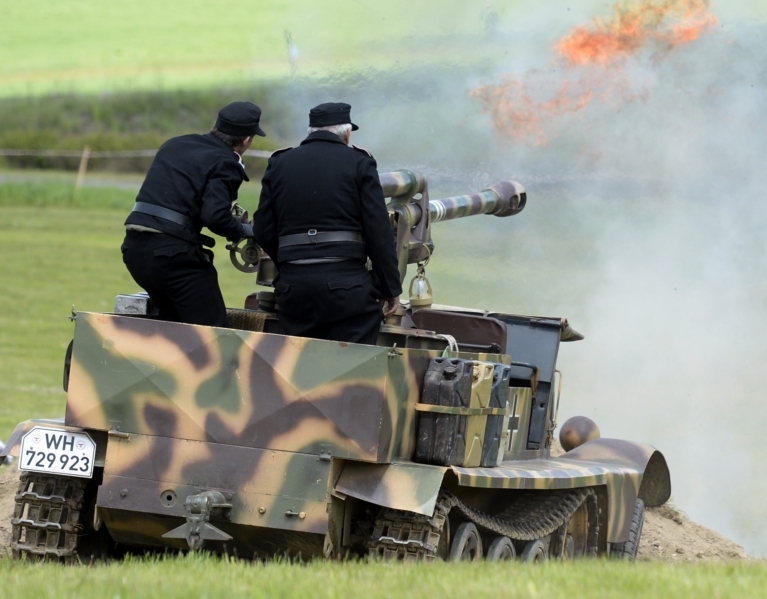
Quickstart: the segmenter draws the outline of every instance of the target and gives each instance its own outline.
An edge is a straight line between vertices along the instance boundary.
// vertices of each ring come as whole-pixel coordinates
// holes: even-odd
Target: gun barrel
[[[502,181],[494,184],[488,189],[474,194],[457,196],[429,201],[430,222],[436,222],[480,214],[487,214],[502,217],[511,216],[517,214],[526,206],[526,191],[520,183],[513,181]]]
[[[402,169],[392,172],[380,173],[379,178],[385,197],[390,197],[413,196],[424,191],[426,184],[425,180],[420,173]]]

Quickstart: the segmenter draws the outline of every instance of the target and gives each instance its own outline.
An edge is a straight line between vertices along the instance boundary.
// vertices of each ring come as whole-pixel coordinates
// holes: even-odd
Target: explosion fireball
[[[647,94],[635,91],[622,73],[625,61],[652,46],[657,56],[695,40],[718,22],[709,9],[709,0],[673,0],[659,1],[647,0],[638,3],[629,1],[616,4],[611,19],[596,17],[587,25],[573,28],[569,34],[554,45],[554,69],[545,72],[534,70],[527,73],[521,80],[509,75],[500,83],[476,88],[469,94],[482,102],[482,111],[490,114],[497,130],[501,136],[542,146],[558,135],[563,126],[562,117],[572,116],[582,110],[596,97],[605,102],[618,98],[625,103]]]

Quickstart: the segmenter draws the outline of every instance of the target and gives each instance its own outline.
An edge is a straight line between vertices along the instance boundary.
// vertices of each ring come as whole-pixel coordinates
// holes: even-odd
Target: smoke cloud
[[[368,70],[307,72],[300,60],[312,55],[312,40],[292,38],[296,143],[304,136],[308,107],[325,100],[346,100],[353,105],[352,115],[361,127],[353,141],[374,153],[382,171],[402,167],[421,170],[429,179],[432,197],[477,191],[500,179],[518,179],[528,190],[528,208],[513,218],[480,217],[435,225],[436,253],[427,270],[437,302],[529,314],[567,317],[587,338],[561,348],[559,366],[565,372],[560,421],[580,413],[595,419],[605,436],[647,441],[664,452],[672,470],[673,503],[696,520],[738,540],[750,553],[767,557],[767,471],[762,440],[767,424],[764,395],[767,383],[767,208],[763,199],[767,183],[767,57],[764,52],[767,22],[754,14],[758,4],[711,5],[703,0],[587,2],[571,9],[559,4],[514,11],[502,2],[438,4],[444,30],[397,38],[397,59],[381,59],[394,47],[387,37],[370,37]]]
[[[676,47],[695,41],[700,35],[712,29],[718,19],[708,11],[708,2],[704,0],[668,0],[661,2],[646,0],[640,3],[626,2],[615,4],[613,17],[606,19],[596,17],[588,26],[576,26],[553,46],[554,56],[548,68],[530,70],[520,79],[508,75],[502,83],[480,86],[469,94],[481,101],[483,111],[490,114],[499,133],[516,141],[526,141],[541,145],[560,134],[574,117],[594,100],[614,105],[647,99],[648,90],[630,76],[633,63],[648,56],[657,63]]]

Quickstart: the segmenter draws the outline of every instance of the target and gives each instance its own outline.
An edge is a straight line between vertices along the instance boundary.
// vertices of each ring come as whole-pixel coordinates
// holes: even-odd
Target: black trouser
[[[128,230],[122,248],[123,260],[133,278],[148,294],[159,310],[159,319],[202,325],[228,327],[225,303],[219,287],[215,267],[203,256],[202,247],[166,234],[143,232]]]
[[[274,285],[279,307],[279,317],[278,332],[282,334],[375,345],[382,319],[382,312],[378,300],[380,296],[373,284],[372,275],[361,262],[349,260],[335,263],[307,265],[282,264]]]

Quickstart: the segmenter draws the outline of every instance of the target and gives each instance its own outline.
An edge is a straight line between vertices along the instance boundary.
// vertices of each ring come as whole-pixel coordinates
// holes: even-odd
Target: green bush
[[[277,84],[235,89],[159,92],[134,92],[104,95],[74,95],[1,99],[0,104],[0,149],[26,149],[81,150],[87,146],[93,151],[118,151],[156,149],[169,137],[194,132],[202,133],[209,130],[219,109],[230,101],[254,98],[270,116],[269,138],[254,138],[252,149],[271,150],[284,144],[287,134],[280,125],[288,122],[285,87]],[[3,161],[7,167],[15,168],[60,169],[73,170],[79,167],[80,157],[8,156]],[[120,172],[145,172],[151,162],[151,157],[130,158],[90,158],[89,170]],[[263,160],[245,158],[250,173],[259,177],[266,165]]]

